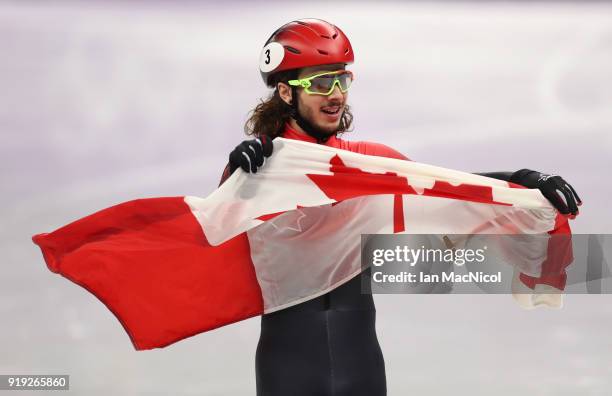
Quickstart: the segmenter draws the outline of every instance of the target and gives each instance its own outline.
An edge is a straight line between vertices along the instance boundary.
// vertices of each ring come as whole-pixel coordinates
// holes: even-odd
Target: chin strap
[[[301,116],[298,110],[297,90],[296,87],[292,87],[292,97],[291,110],[292,108],[291,116],[302,129],[309,135],[316,139],[318,143],[325,143],[332,136],[336,133],[330,133],[321,129],[317,127]]]

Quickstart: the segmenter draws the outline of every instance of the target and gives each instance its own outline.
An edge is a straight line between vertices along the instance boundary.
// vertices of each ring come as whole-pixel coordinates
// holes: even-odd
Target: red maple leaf
[[[395,195],[394,204],[394,232],[400,232],[404,230],[404,221],[401,194],[419,194],[408,182],[407,178],[392,172],[379,173],[367,172],[358,168],[346,166],[337,153],[330,161],[330,169],[331,175],[307,174],[310,179],[316,184],[327,197],[339,201],[366,195],[390,194]],[[453,185],[444,181],[435,181],[433,188],[425,188],[420,195],[440,197],[511,206],[510,204],[498,202],[493,199],[491,187],[466,184]]]
[[[329,198],[339,201],[365,195],[388,194],[419,194],[413,187],[409,185],[406,177],[400,176],[393,172],[378,173],[366,172],[358,168],[346,166],[337,153],[330,161],[330,171],[334,174],[330,175],[306,174]],[[509,204],[493,200],[492,187],[466,184],[453,185],[444,181],[435,181],[433,188],[425,188],[421,195],[460,199],[469,201],[512,206]]]

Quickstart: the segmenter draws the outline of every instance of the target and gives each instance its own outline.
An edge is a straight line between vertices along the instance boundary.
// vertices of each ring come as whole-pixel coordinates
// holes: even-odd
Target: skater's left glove
[[[573,187],[561,177],[557,175],[550,175],[527,169],[522,169],[513,173],[509,181],[529,188],[538,188],[542,193],[554,206],[560,213],[575,216],[579,213],[578,206],[583,204]],[[565,201],[560,197],[559,192],[564,197]]]

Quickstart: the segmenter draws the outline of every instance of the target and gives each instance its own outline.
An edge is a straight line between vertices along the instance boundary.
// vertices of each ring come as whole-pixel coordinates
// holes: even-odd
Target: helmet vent
[[[335,34],[334,32],[334,36],[333,34],[332,39],[335,39],[338,35],[337,31]]]
[[[329,55],[329,53],[325,51],[318,49],[317,50],[318,52],[323,55]]]
[[[321,35],[323,34],[319,35],[324,38],[331,39],[331,37],[327,35]]]
[[[297,49],[293,47],[289,46],[284,46],[285,48],[286,49],[291,52],[295,54],[301,54],[301,52]]]
[[[349,49],[347,48],[344,53],[345,55],[349,53]]]

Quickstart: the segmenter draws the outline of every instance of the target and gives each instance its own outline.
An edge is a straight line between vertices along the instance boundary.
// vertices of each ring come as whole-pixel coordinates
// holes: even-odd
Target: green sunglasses
[[[333,91],[336,84],[338,85],[342,93],[346,93],[348,90],[354,78],[353,73],[347,70],[340,70],[338,71],[321,73],[306,78],[295,80],[289,80],[288,83],[291,86],[296,86],[304,88],[305,92],[309,94],[329,96]]]

